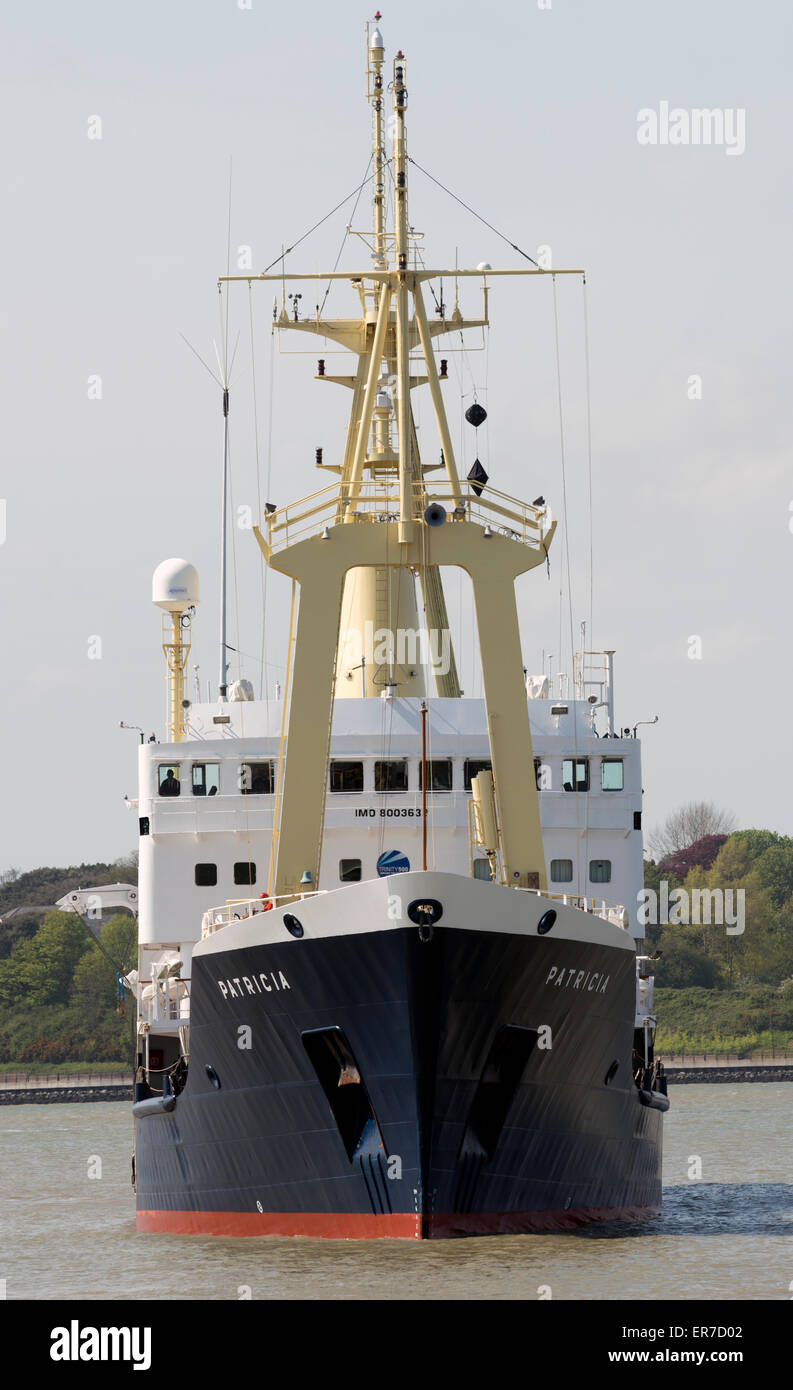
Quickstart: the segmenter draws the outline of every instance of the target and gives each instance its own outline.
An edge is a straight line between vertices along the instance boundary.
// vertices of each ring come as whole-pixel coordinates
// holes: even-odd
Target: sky
[[[569,670],[570,626],[590,617],[587,374],[590,380],[593,570],[591,645],[615,650],[617,724],[660,718],[643,736],[645,826],[689,800],[711,800],[749,824],[793,833],[785,769],[790,767],[792,480],[790,444],[793,15],[786,0],[665,0],[407,2],[383,9],[385,49],[407,54],[409,154],[499,231],[503,240],[411,167],[409,208],[429,265],[526,266],[509,242],[532,256],[549,246],[554,267],[586,267],[586,300],[578,277],[556,281],[571,573],[569,607],[558,539],[549,579],[538,569],[518,583],[525,665],[538,673],[549,653],[560,666]],[[136,4],[40,1],[4,10],[1,29],[3,326],[0,593],[3,752],[0,869],[117,859],[137,847],[136,825],[122,798],[135,795],[137,734],[119,729],[121,720],[164,735],[166,679],[150,576],[159,561],[176,554],[196,564],[203,584],[190,661],[217,692],[221,394],[196,353],[216,372],[214,342],[224,343],[216,277],[250,245],[254,270],[269,264],[363,180],[371,146],[363,73],[364,7],[348,3],[277,6],[261,0],[137,0]],[[529,500],[541,492],[562,515],[562,478],[552,284],[518,278],[493,284],[487,346],[475,332],[451,359],[446,400],[463,469],[479,454],[497,488]],[[232,507],[284,502],[316,489],[315,446],[334,462],[343,450],[347,393],[314,381],[316,345],[294,335],[272,351],[270,285],[236,286],[230,295]],[[230,643],[243,652],[239,672],[271,692],[285,661],[286,591],[270,578],[262,673],[262,570],[251,530],[233,526]],[[286,258],[291,269],[365,268],[362,242],[345,234],[350,202]],[[448,596],[467,694],[478,693],[465,593],[454,579]],[[693,109],[719,112],[721,144],[680,139]],[[413,400],[426,459],[438,448],[426,390]],[[475,392],[490,414],[477,437],[460,419]],[[474,282],[461,290],[462,311],[476,316],[481,298]],[[352,228],[369,225],[364,192]],[[327,308],[351,309],[342,290]]]

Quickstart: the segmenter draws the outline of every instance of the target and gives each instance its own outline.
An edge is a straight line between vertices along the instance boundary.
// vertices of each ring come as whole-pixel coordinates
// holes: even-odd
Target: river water
[[[0,1108],[0,1194],[3,1232],[0,1268],[8,1299],[361,1299],[538,1299],[541,1295],[558,1300],[633,1299],[784,1300],[793,1293],[793,1083],[670,1086],[672,1107],[665,1117],[664,1212],[661,1219],[637,1225],[591,1228],[575,1233],[431,1242],[332,1242],[272,1238],[236,1239],[139,1234],[134,1228],[134,1199],[129,1182],[132,1124],[129,1104],[30,1105]]]

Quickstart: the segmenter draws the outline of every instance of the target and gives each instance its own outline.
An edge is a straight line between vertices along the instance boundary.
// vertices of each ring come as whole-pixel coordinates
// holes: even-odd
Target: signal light
[[[448,377],[448,368],[447,359],[440,359],[440,378],[445,379]]]
[[[322,377],[325,375],[325,359],[319,359],[317,366],[318,375]]]

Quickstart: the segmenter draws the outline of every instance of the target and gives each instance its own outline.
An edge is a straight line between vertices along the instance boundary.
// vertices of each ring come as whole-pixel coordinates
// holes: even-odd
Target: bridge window
[[[202,887],[207,886],[216,886],[217,882],[217,865],[212,863],[197,863],[195,866],[195,884]]]
[[[591,883],[609,883],[611,880],[611,861],[607,860],[591,860],[589,866],[589,878]]]
[[[192,768],[192,792],[194,796],[217,795],[219,787],[219,763],[193,763]]]
[[[242,763],[239,770],[239,788],[242,794],[261,795],[273,794],[274,788],[274,766],[271,761]]]
[[[359,859],[341,859],[339,862],[339,877],[341,882],[359,882],[362,878],[362,861]]]
[[[552,775],[550,765],[542,759],[534,757],[534,765],[536,786],[538,791],[549,790],[552,788]]]
[[[376,760],[374,767],[374,786],[375,792],[406,792],[408,788],[408,764],[406,759],[395,759],[393,760]]]
[[[471,781],[473,777],[478,775],[482,771],[492,771],[492,765],[491,760],[487,759],[466,759],[464,763],[464,789],[469,792],[471,791]]]
[[[158,768],[158,785],[159,795],[165,797],[175,797],[180,795],[181,787],[180,783],[181,769],[179,763],[173,764],[161,764]]]
[[[603,791],[617,790],[621,792],[624,788],[624,771],[622,759],[604,759],[601,764],[601,787]]]
[[[573,864],[571,859],[552,859],[550,865],[551,875],[550,873],[551,881],[555,883],[568,883],[572,881],[573,877]]]
[[[473,860],[473,878],[480,880],[492,881],[491,865],[488,859],[482,857]]]
[[[364,785],[363,761],[345,761],[333,760],[330,765],[330,792],[362,792]]]
[[[233,877],[235,885],[253,886],[256,882],[256,864],[248,861],[234,863]]]
[[[453,765],[451,759],[433,759],[427,761],[427,790],[435,792],[453,791]],[[419,776],[422,774],[419,766]]]
[[[577,758],[573,759],[564,759],[562,766],[562,782],[564,791],[570,791],[585,792],[589,790],[589,760],[585,758]]]

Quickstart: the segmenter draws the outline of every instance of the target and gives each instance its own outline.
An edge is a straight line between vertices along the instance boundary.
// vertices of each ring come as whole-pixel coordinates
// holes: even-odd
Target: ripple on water
[[[129,1179],[132,1121],[126,1103],[15,1107],[13,1127],[0,1125],[0,1181],[9,1249],[4,1268],[9,1298],[191,1298],[236,1300],[247,1287],[259,1299],[537,1299],[540,1286],[551,1285],[553,1299],[789,1299],[792,1268],[793,1185],[790,1158],[791,1084],[671,1087],[673,1123],[665,1129],[664,1212],[658,1220],[587,1227],[564,1234],[432,1242],[329,1242],[272,1238],[240,1240],[138,1234]],[[88,1179],[89,1159],[101,1156],[103,1179]],[[702,1181],[688,1180],[692,1156],[700,1158]]]

